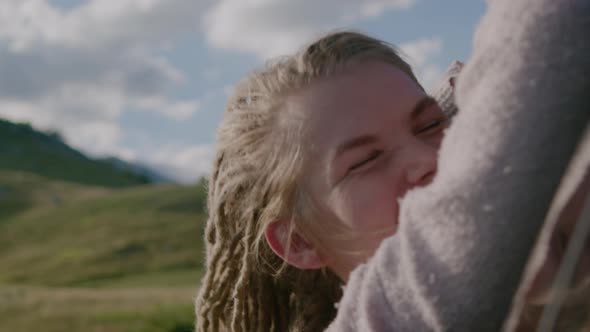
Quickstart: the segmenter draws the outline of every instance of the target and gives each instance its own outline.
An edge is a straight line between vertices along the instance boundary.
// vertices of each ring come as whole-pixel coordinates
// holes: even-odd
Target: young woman
[[[397,201],[410,188],[428,183],[436,173],[436,155],[448,119],[434,100],[426,95],[408,65],[390,45],[360,34],[347,32],[329,35],[312,44],[294,56],[281,59],[252,75],[236,87],[219,130],[217,159],[209,184],[209,218],[206,231],[207,249],[207,272],[201,287],[197,308],[199,331],[218,331],[221,324],[231,331],[321,331],[335,316],[335,304],[341,298],[341,288],[351,270],[370,256],[384,238],[394,233],[397,226]]]
[[[449,119],[434,99],[425,94],[409,66],[389,44],[357,33],[344,32],[327,36],[311,44],[296,55],[278,60],[252,75],[238,85],[229,103],[219,133],[215,166],[209,182],[209,218],[206,231],[207,253],[207,269],[197,302],[197,331],[321,331],[334,319],[338,302],[351,271],[374,254],[382,240],[398,231],[399,201],[410,189],[429,184],[437,172],[438,150]]]

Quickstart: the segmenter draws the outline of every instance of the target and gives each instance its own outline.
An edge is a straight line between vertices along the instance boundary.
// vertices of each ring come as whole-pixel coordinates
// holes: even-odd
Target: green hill
[[[113,158],[93,159],[68,146],[58,134],[41,132],[26,125],[0,120],[0,331],[27,332],[42,329],[46,332],[78,331],[93,332],[190,332],[194,323],[193,301],[202,273],[204,210],[206,191],[203,183],[187,187],[164,182],[170,181],[147,168]]]
[[[117,189],[85,185],[53,179],[25,172],[0,171],[0,331],[30,331],[42,326],[45,331],[91,331],[172,332],[189,331],[193,323],[193,300],[202,272],[204,210],[205,192],[203,183],[188,187],[173,185],[149,185]]]
[[[200,266],[201,238],[201,224],[204,220],[203,204],[205,193],[199,186],[185,187],[169,185],[140,187],[113,191],[102,191],[98,188],[87,188],[60,183],[45,183],[45,196],[40,184],[29,198],[15,206],[36,206],[31,210],[9,217],[0,224],[0,282],[58,286],[92,285],[124,278],[196,269]],[[29,177],[21,173],[22,182],[43,181],[38,177]],[[56,206],[42,200],[43,196],[49,200],[57,200],[61,203]],[[28,191],[22,191],[23,198]],[[84,195],[90,198],[81,199]]]
[[[0,224],[11,216],[27,210],[39,211],[45,208],[56,208],[62,206],[66,203],[73,203],[82,200],[103,196],[113,191],[111,188],[83,185],[76,183],[50,179],[38,175],[20,171],[9,171],[0,169]]]
[[[92,159],[67,145],[58,133],[44,133],[34,129],[29,124],[16,124],[0,119],[0,165],[0,169],[24,171],[40,175],[52,179],[56,179],[85,184],[112,187],[122,187],[150,183],[150,178],[144,174],[136,172],[132,169],[118,166],[109,160]]]

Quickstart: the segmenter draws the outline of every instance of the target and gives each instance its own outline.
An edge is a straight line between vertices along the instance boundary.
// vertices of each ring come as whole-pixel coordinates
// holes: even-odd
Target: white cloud
[[[205,144],[201,145],[188,146],[176,145],[170,145],[158,147],[150,152],[146,151],[144,158],[148,163],[166,175],[185,183],[192,183],[202,176],[209,174],[213,165],[213,160],[215,151],[212,145]]]
[[[80,48],[129,47],[129,42],[136,46],[168,43],[175,35],[198,30],[198,23],[203,10],[211,1],[207,0],[194,1],[186,0],[120,0],[114,1],[92,0],[68,10],[63,10],[53,6],[45,0],[3,0],[0,4],[0,36],[9,41],[12,48],[18,50],[33,47],[40,43]]]
[[[138,99],[134,102],[134,106],[140,109],[156,111],[177,120],[185,120],[189,118],[199,110],[200,106],[200,102],[195,100],[179,101],[170,101],[160,97],[152,97],[148,96],[148,97]]]
[[[0,116],[17,121],[25,121],[43,129],[59,130],[70,144],[94,155],[115,154],[127,158],[135,158],[134,153],[119,146],[121,129],[118,121],[122,113],[130,108],[158,112],[172,119],[182,120],[191,117],[199,108],[199,100],[177,100],[168,96],[170,90],[185,82],[184,74],[163,58],[152,55],[153,51],[166,46],[177,37],[198,30],[199,17],[207,1],[169,0],[123,0],[111,1],[91,0],[67,10],[54,7],[46,0],[1,0],[0,5]]]
[[[409,61],[412,65],[419,66],[425,65],[428,59],[433,56],[437,55],[441,52],[442,48],[442,41],[438,38],[435,37],[431,38],[425,38],[405,43],[403,43],[399,46],[402,51],[409,57]]]
[[[0,114],[4,117],[14,121],[29,122],[39,128],[46,130],[59,130],[70,144],[77,148],[81,148],[93,155],[98,155],[116,152],[117,142],[120,136],[120,129],[116,119],[119,115],[123,101],[122,97],[118,91],[97,86],[71,85],[65,84],[57,88],[53,93],[43,95],[34,101],[3,98],[0,102]]]
[[[433,59],[441,53],[443,46],[442,39],[435,37],[430,38],[424,38],[402,44],[399,46],[408,62],[411,64],[419,80],[427,91],[433,89],[443,76],[443,69],[439,66],[433,63]]]
[[[319,33],[333,29],[345,23],[378,16],[387,10],[406,9],[414,4],[416,0],[367,0],[363,1],[349,0],[300,1],[282,0],[222,0],[208,10],[203,21],[203,27],[210,44],[216,47],[252,53],[262,58],[266,58],[292,52],[295,48]]]
[[[375,17],[380,15],[387,10],[394,9],[406,9],[411,7],[416,1],[410,0],[382,0],[380,1],[376,0],[373,1],[366,1],[362,2],[361,7],[361,17]]]
[[[413,6],[417,0],[376,0],[356,1],[352,0],[300,1],[278,0],[221,0],[207,11],[203,22],[203,26],[208,42],[215,47],[241,52],[252,53],[263,59],[291,53],[305,42],[320,34],[357,21],[377,17],[389,10],[405,10]],[[438,38],[425,38],[399,45],[401,49],[406,53],[423,85],[428,89],[433,87],[442,76],[442,70],[439,66],[432,64],[432,59],[442,52],[442,41]]]
[[[442,67],[434,64],[428,64],[421,67],[417,67],[416,74],[420,82],[425,89],[429,92],[435,92],[432,90],[436,88],[441,81],[444,75],[444,71]]]

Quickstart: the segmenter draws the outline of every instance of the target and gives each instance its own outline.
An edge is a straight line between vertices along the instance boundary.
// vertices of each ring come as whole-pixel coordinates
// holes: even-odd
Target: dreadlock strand
[[[248,301],[248,289],[249,285],[248,282],[250,270],[250,265],[248,261],[249,253],[248,248],[250,247],[248,243],[248,237],[244,236],[242,241],[245,248],[244,252],[242,254],[241,261],[242,261],[240,274],[236,283],[234,294],[234,309],[232,323],[232,327],[233,331],[247,331],[246,323],[247,325]]]
[[[213,324],[212,329],[214,331],[218,331],[219,322],[224,320],[225,312],[228,304],[226,300],[232,288],[232,281],[238,273],[238,269],[236,267],[229,264],[222,264],[218,266],[220,270],[219,277],[211,286],[215,290],[211,294],[209,298],[213,303],[211,304],[209,312],[207,316]],[[235,256],[237,251],[237,241],[232,246],[236,247],[226,251],[227,256],[231,256]],[[227,261],[231,257],[227,257]]]

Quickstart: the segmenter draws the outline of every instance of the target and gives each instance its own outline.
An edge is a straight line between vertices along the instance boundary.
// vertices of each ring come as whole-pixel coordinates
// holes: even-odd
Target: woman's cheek
[[[375,190],[370,194],[365,195],[362,201],[363,206],[358,209],[363,211],[362,215],[358,218],[363,220],[364,227],[371,230],[382,231],[389,231],[397,228],[397,214],[399,209],[398,202],[393,193],[395,191],[382,187]]]
[[[398,203],[398,188],[395,186],[391,172],[387,171],[387,167],[374,165],[376,166],[362,173],[354,175],[343,189],[345,190],[338,195],[343,214],[341,215],[347,224],[351,225],[353,229],[361,232],[360,236],[368,232],[375,233],[375,231],[390,231],[396,228],[397,223]]]

